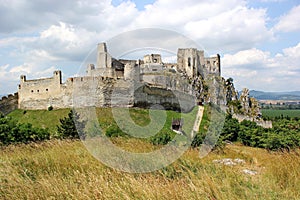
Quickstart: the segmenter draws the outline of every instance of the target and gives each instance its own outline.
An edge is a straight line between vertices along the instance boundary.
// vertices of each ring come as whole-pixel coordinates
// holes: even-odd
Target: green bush
[[[151,137],[150,138],[151,143],[155,145],[164,145],[171,141],[173,137],[176,134],[172,131],[166,129],[161,131],[155,135]]]
[[[238,141],[242,142],[245,145],[255,147],[265,148],[269,150],[278,150],[285,149],[289,150],[300,146],[300,124],[298,120],[284,118],[273,121],[273,128],[269,129],[266,129],[258,125],[254,122],[245,120],[239,123],[234,119],[230,116],[227,116],[220,139],[221,141],[228,140],[233,142]]]
[[[109,137],[116,137],[123,136],[127,136],[117,125],[113,125],[108,128],[107,129],[105,133],[106,136]]]
[[[15,143],[25,143],[39,141],[46,140],[50,139],[50,134],[48,130],[49,129],[37,128],[33,127],[31,123],[20,124],[16,121],[11,118],[0,115],[0,142],[5,145]]]
[[[198,132],[193,139],[192,144],[191,142],[191,147],[195,148],[196,147],[200,146],[203,142],[206,135],[206,133],[202,132]]]
[[[220,137],[223,140],[236,141],[238,139],[240,130],[240,125],[237,119],[233,118],[232,119],[232,115],[227,115],[226,117],[224,126],[221,134]]]

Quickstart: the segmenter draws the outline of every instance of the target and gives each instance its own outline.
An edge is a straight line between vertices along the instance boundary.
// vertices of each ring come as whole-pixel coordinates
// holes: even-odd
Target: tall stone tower
[[[185,71],[189,77],[194,77],[198,75],[199,75],[200,71],[199,69],[201,65],[201,55],[203,58],[203,52],[199,51],[195,48],[187,48],[185,49],[178,49],[177,58],[178,70]]]
[[[99,43],[97,47],[97,64],[96,68],[112,68],[112,58],[110,54],[109,54],[107,50],[106,43]]]
[[[112,56],[108,53],[106,45],[106,43],[99,43],[97,47],[97,62],[96,69],[95,71],[97,75],[99,75],[107,77],[114,77],[115,75],[114,70],[112,66]]]

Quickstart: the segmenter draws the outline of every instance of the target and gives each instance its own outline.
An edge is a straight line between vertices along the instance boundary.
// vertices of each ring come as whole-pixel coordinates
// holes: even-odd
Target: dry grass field
[[[215,151],[203,158],[199,158],[197,149],[190,149],[179,159],[171,165],[158,171],[141,174],[124,173],[107,167],[91,156],[80,141],[73,140],[52,140],[45,142],[1,147],[0,156],[0,199],[208,199],[212,200],[217,199],[296,199],[300,199],[300,150],[288,153],[284,152],[269,152],[263,149],[252,148],[239,145],[228,145],[221,151]],[[125,149],[135,151],[153,150],[158,147],[142,141],[130,138],[113,138],[112,142]],[[224,158],[239,158],[245,160],[245,163],[229,166],[213,162],[213,160]],[[255,170],[258,174],[250,175],[242,173],[243,169]]]

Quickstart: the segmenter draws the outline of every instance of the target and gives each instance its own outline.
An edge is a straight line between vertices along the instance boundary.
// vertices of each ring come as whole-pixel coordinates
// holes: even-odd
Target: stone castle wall
[[[115,59],[109,54],[105,43],[99,43],[97,49],[97,61],[96,65],[90,63],[87,67],[87,76],[70,78],[64,83],[62,83],[61,71],[55,71],[52,77],[48,78],[32,80],[26,80],[26,76],[21,76],[21,79],[18,92],[19,94],[18,107],[21,109],[47,109],[50,105],[55,109],[77,106],[94,106],[98,107],[113,106],[132,106],[142,103],[149,102],[149,104],[164,103],[176,104],[176,95],[165,97],[163,90],[167,93],[172,90],[182,94],[181,96],[189,98],[201,92],[201,88],[196,89],[191,83],[200,75],[204,78],[210,73],[218,74],[220,65],[219,56],[210,58],[204,58],[204,51],[200,51],[194,48],[178,49],[177,63],[169,63],[167,66],[162,63],[161,55],[157,54],[146,55],[143,60],[129,60]],[[154,91],[154,87],[161,92],[153,93],[148,93],[145,91]]]
[[[46,109],[50,106],[59,98],[63,95],[62,90],[62,80],[61,73],[60,71],[56,71],[53,73],[53,77],[49,78],[40,79],[32,80],[26,80],[26,76],[21,76],[21,79],[18,92],[19,94],[19,99],[18,103],[20,109]]]
[[[205,67],[205,71],[206,70],[208,74],[216,74],[217,76],[221,76],[220,60],[220,56],[218,55],[214,57],[208,57],[204,58]]]
[[[15,94],[11,94],[7,96],[2,97],[0,101],[0,113],[4,114],[5,115],[18,108],[18,93],[13,93]]]
[[[190,102],[194,105],[195,100],[193,99],[194,95],[191,85],[185,80],[180,80],[180,77],[172,76],[167,76],[163,74],[159,75],[155,75],[151,74],[140,76],[138,74],[139,67],[127,64],[126,67],[126,72],[123,78],[117,78],[97,76],[89,76],[69,78],[65,83],[61,83],[61,74],[57,70],[54,74],[52,78],[32,80],[27,80],[23,75],[20,86],[19,91],[21,95],[19,99],[19,108],[31,110],[42,109],[47,109],[50,105],[55,109],[63,108],[91,106],[100,107],[131,107],[135,105],[147,104],[149,106],[156,104],[160,104],[172,107],[179,107],[178,97],[185,99],[184,102]],[[187,103],[184,103],[184,110],[188,110],[191,106]],[[165,95],[169,93],[173,95]],[[154,93],[149,91],[156,91]],[[180,95],[175,95],[175,93]]]
[[[261,120],[251,117],[245,115],[237,114],[233,114],[233,118],[237,119],[240,123],[241,122],[244,120],[252,121],[256,123],[256,124],[265,128],[272,128],[272,121],[267,121]]]

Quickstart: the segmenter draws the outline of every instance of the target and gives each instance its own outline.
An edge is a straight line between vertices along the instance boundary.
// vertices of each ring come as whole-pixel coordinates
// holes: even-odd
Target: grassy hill
[[[215,151],[200,160],[198,149],[190,149],[178,160],[169,166],[158,171],[141,174],[124,173],[107,167],[91,156],[80,141],[54,140],[38,144],[34,143],[27,145],[14,145],[2,147],[0,153],[0,199],[210,199],[225,199],[296,199],[300,199],[300,163],[299,150],[291,153],[274,152],[270,153],[265,150],[237,145],[229,145],[221,152]],[[152,151],[154,146],[146,142],[130,138],[113,138],[112,142],[129,151],[140,149]],[[243,159],[246,163],[228,166],[213,162],[214,159],[237,158]],[[257,175],[243,174],[245,169],[258,171]]]
[[[71,109],[60,109],[56,110],[50,110],[52,111],[44,110],[16,110],[7,115],[17,120],[21,123],[31,123],[34,127],[47,128],[49,129],[52,135],[55,134],[57,125],[61,124],[59,120],[67,116],[70,110]],[[101,128],[104,130],[112,126],[117,126],[115,121],[112,113],[111,108],[96,108],[96,113]],[[150,122],[149,110],[145,109],[135,108],[131,108],[129,109],[131,120],[132,118],[133,122],[141,126],[147,126]],[[197,110],[195,106],[195,108],[191,113],[187,114],[181,114],[177,112],[173,111],[166,111],[166,119],[163,130],[169,130],[171,126],[172,118],[178,118],[182,117],[188,119],[189,115],[195,115]],[[203,121],[207,121],[207,117]],[[165,111],[156,111],[159,112],[165,112]],[[188,123],[188,120],[185,121]],[[188,124],[185,125],[188,126]]]
[[[126,173],[115,170],[104,165],[93,157],[87,150],[81,141],[75,140],[52,140],[45,142],[4,146],[0,146],[0,199],[227,199],[300,199],[300,165],[299,148],[289,153],[285,152],[269,152],[263,149],[247,147],[238,144],[228,145],[222,150],[215,150],[203,158],[199,159],[199,148],[190,149],[179,159],[169,166],[154,172],[139,174]],[[30,111],[16,110],[9,114],[21,122],[28,122],[37,127],[45,127],[55,132],[59,119],[67,116],[69,109],[47,111]],[[162,148],[162,145],[153,145],[146,140],[127,137],[109,138],[113,144],[127,151],[141,153],[150,152]],[[105,130],[115,124],[111,110],[107,108],[98,108],[96,112],[100,126]],[[130,110],[130,116],[134,122],[142,126],[150,124],[149,110],[135,108]],[[167,119],[162,131],[170,131],[172,118],[178,118],[180,114],[173,111],[167,111]],[[246,162],[228,166],[213,161],[222,158],[242,159]],[[201,123],[200,130],[204,130],[208,128],[209,109],[205,109]],[[245,174],[242,170],[253,170],[258,173],[254,175]],[[187,119],[196,113],[192,112],[183,116]]]
[[[8,115],[9,116],[17,120],[21,123],[30,123],[34,125],[32,126],[43,128],[49,128],[50,132],[53,133],[56,131],[56,126],[60,123],[59,119],[66,117],[70,110],[71,109],[62,109],[49,111],[47,110],[23,110],[17,109],[19,110],[15,110]]]

